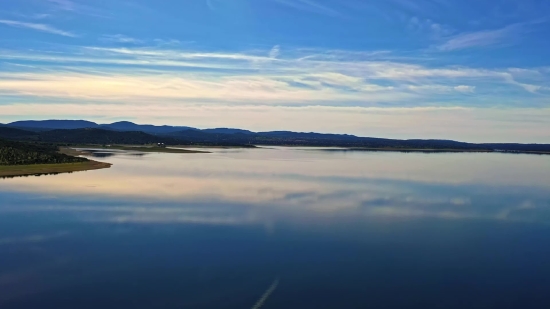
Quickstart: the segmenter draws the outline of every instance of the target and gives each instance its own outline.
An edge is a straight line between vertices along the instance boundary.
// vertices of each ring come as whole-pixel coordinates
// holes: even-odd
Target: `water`
[[[19,308],[344,308],[542,308],[550,306],[550,156],[499,154],[429,154],[329,151],[293,148],[217,150],[210,154],[163,154],[101,153],[97,159],[115,164],[111,169],[49,176],[0,179],[0,308]]]

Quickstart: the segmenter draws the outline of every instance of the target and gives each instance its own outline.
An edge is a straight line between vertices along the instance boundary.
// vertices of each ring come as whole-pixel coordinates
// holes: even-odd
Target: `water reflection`
[[[134,206],[123,209],[119,207],[94,208],[95,212],[111,213],[104,220],[118,221],[161,222],[194,221],[235,223],[241,221],[250,222],[252,217],[274,212],[296,215],[301,212],[309,213],[391,217],[481,218],[504,220],[546,221],[546,212],[550,205],[550,166],[548,157],[507,155],[503,154],[422,154],[314,152],[282,148],[284,149],[228,150],[213,149],[214,154],[151,154],[138,161],[130,159],[125,151],[115,151],[103,158],[114,164],[112,169],[37,179],[33,178],[15,179],[2,182],[2,192],[46,195],[55,200],[78,198],[80,202],[103,200],[118,204],[130,201]],[[210,205],[215,203],[240,205],[249,210],[242,218],[204,218],[183,205]],[[59,205],[46,207],[39,205],[36,210],[60,210]],[[90,211],[85,207],[71,206],[67,211]],[[0,211],[8,211],[11,207],[3,205]],[[212,211],[206,206],[200,206],[201,211]],[[148,207],[153,203],[164,207]],[[228,207],[219,207],[226,213]]]
[[[109,169],[50,176],[0,179],[0,307],[5,308],[253,308],[255,304],[267,308],[406,308],[413,304],[423,308],[506,307],[536,308],[549,306],[550,301],[543,292],[550,284],[549,250],[545,245],[550,239],[550,157],[500,154],[417,154],[316,151],[293,148],[267,149],[209,149],[210,154],[151,154],[136,156],[114,151],[100,158],[114,165]]]
[[[98,158],[106,158],[114,156],[128,156],[141,157],[146,155],[146,153],[137,151],[133,151],[113,150],[97,149],[81,148],[77,148],[77,150],[85,154],[85,156],[93,157]]]

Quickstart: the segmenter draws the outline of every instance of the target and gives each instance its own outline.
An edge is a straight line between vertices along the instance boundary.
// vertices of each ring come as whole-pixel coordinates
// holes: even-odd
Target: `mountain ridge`
[[[168,145],[204,145],[227,146],[249,146],[256,145],[289,146],[340,147],[359,149],[390,150],[406,151],[413,150],[439,151],[443,150],[476,151],[535,152],[550,153],[550,144],[492,143],[470,143],[451,140],[433,139],[395,139],[368,137],[362,137],[346,134],[328,134],[311,132],[307,133],[303,132],[281,131],[255,132],[239,129],[222,128],[202,130],[190,127],[141,125],[126,121],[116,122],[112,124],[98,124],[83,120],[62,120],[60,125],[72,127],[80,125],[93,126],[89,128],[69,129],[45,129],[39,125],[56,126],[56,120],[44,121],[20,121],[5,125],[0,125],[0,138],[31,141],[76,144],[80,143],[101,144],[141,144],[164,143]],[[20,125],[32,125],[34,130],[25,130],[20,128],[12,127],[13,124]]]

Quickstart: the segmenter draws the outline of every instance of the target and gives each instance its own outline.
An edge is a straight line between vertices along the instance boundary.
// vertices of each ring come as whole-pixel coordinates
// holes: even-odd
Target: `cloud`
[[[277,58],[279,56],[280,52],[280,47],[279,45],[275,45],[270,51],[269,54],[269,58]]]
[[[49,2],[53,4],[58,8],[62,10],[69,11],[76,11],[78,6],[77,4],[72,1],[68,0],[46,0]]]
[[[35,30],[48,33],[60,35],[68,37],[76,37],[76,35],[70,32],[61,30],[45,24],[32,23],[24,22],[9,20],[0,20],[0,24],[2,24],[13,27],[23,28]]]
[[[504,77],[508,83],[522,88],[526,91],[533,93],[538,93],[541,91],[546,91],[550,90],[550,87],[532,84],[530,83],[517,81],[513,74],[519,75],[519,76],[524,78],[525,75],[533,75],[534,73],[533,71],[530,72],[527,70],[512,69],[508,71],[511,73],[504,73]],[[541,72],[536,72],[536,73],[541,74]],[[536,76],[539,78],[541,76]]]
[[[155,100],[187,100],[241,102],[261,101],[267,104],[304,104],[315,101],[319,102],[335,100],[343,101],[364,100],[371,102],[392,102],[414,98],[413,94],[368,84],[354,84],[353,79],[330,82],[321,75],[305,75],[300,78],[293,76],[221,76],[197,75],[193,76],[163,75],[143,72],[136,74],[101,73],[97,74],[83,73],[50,73],[0,74],[0,94],[41,96],[45,97],[100,100],[104,101],[125,100],[140,101]],[[297,79],[310,83],[312,87],[304,88],[293,84]],[[355,88],[354,92],[348,92],[346,88]]]
[[[229,53],[169,48],[158,47],[121,48],[86,47],[54,53],[32,51],[32,53],[2,51],[0,58],[13,65],[26,65],[16,70],[12,68],[0,73],[0,94],[7,96],[56,98],[66,100],[90,100],[111,102],[129,100],[136,102],[153,100],[207,102],[219,104],[235,104],[251,102],[266,104],[305,105],[310,104],[364,106],[374,106],[378,104],[405,106],[423,106],[448,101],[455,105],[476,106],[502,106],[521,103],[526,98],[519,93],[545,90],[543,86],[550,79],[549,72],[542,69],[490,69],[450,66],[433,67],[402,61],[383,60],[386,54],[333,51],[286,50],[284,55],[278,54],[279,47],[275,46],[271,50]],[[48,64],[48,71],[33,69],[33,63]],[[470,96],[467,102],[461,102],[463,93],[473,93],[474,89],[479,96]],[[530,106],[537,101],[530,101]]]
[[[79,14],[96,17],[106,18],[111,16],[111,13],[103,11],[98,9],[75,1],[69,0],[44,0],[49,3],[50,3],[53,9],[60,11],[64,11],[68,13]],[[89,1],[89,3],[96,2],[94,1]]]
[[[422,19],[416,16],[409,19],[408,26],[409,29],[416,32],[427,33],[434,38],[439,38],[450,35],[454,32],[450,27],[435,22],[430,19]]]
[[[521,32],[522,28],[522,24],[516,24],[495,30],[489,30],[467,33],[460,34],[451,38],[437,48],[442,51],[451,51],[477,47],[484,47],[499,44],[513,39],[513,37]]]
[[[278,3],[295,9],[307,12],[320,14],[335,17],[343,17],[343,15],[338,11],[327,6],[321,4],[316,1],[312,0],[272,0]]]
[[[115,35],[105,35],[100,39],[103,41],[109,42],[124,43],[137,44],[144,43],[141,40],[130,37],[121,34],[117,34]]]
[[[475,86],[459,85],[460,86],[456,86],[453,88],[457,91],[467,93],[472,93],[474,92],[476,87]]]

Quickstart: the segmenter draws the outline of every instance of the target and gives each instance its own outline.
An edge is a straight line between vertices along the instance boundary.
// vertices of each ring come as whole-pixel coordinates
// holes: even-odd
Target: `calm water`
[[[413,154],[353,152],[276,148],[248,150],[216,150],[211,154],[158,154],[102,153],[98,159],[115,164],[111,169],[52,176],[28,177],[0,180],[0,308],[91,308],[266,308],[550,308],[550,156],[498,154]]]

